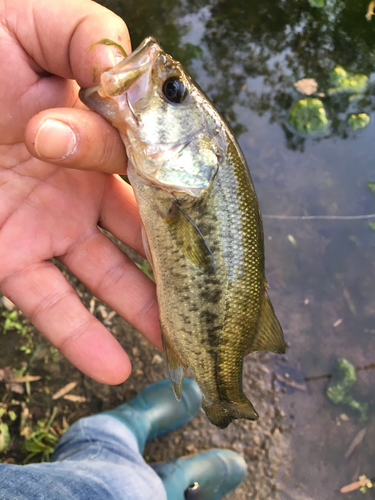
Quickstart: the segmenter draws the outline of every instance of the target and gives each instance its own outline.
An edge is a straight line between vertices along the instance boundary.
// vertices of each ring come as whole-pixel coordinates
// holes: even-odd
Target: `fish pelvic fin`
[[[270,351],[281,354],[285,353],[286,346],[281,326],[276,316],[271,302],[268,295],[266,291],[263,301],[257,334],[246,355],[251,352],[260,351]]]
[[[185,376],[185,368],[184,366],[166,340],[162,330],[162,334],[164,353],[166,358],[168,369],[169,376],[174,393],[177,401],[181,401],[181,396],[184,378]]]
[[[206,413],[207,417],[211,423],[221,429],[226,428],[234,419],[240,419],[257,420],[259,417],[252,404],[247,398],[243,398],[240,402],[235,402],[223,401],[208,403],[203,400],[202,403],[203,408]]]

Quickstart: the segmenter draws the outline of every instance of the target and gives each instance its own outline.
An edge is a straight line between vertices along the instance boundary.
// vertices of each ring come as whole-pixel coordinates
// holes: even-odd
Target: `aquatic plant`
[[[349,361],[343,358],[337,360],[335,367],[334,372],[326,392],[327,397],[335,404],[344,404],[349,406],[353,410],[358,412],[362,421],[366,420],[368,407],[367,403],[360,403],[354,399],[351,393],[351,389],[353,385],[357,380],[355,368]]]
[[[368,77],[363,74],[354,74],[347,72],[344,68],[340,66],[336,66],[331,72],[330,77],[333,88],[329,89],[328,92],[330,94],[340,92],[347,92],[351,93],[356,94],[362,93],[365,89],[367,85],[368,81]]]
[[[365,113],[360,113],[356,114],[351,114],[348,119],[349,124],[350,124],[352,129],[355,130],[362,129],[366,127],[370,122],[370,116]]]
[[[328,125],[328,121],[325,109],[321,100],[314,98],[305,98],[298,101],[291,110],[289,116],[289,123],[297,132],[311,135],[325,132]]]

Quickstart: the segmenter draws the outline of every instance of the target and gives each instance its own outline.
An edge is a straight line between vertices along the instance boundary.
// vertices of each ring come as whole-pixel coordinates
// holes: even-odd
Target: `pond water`
[[[278,476],[281,499],[316,500],[343,498],[375,498],[375,487],[362,497],[360,491],[341,495],[340,488],[364,475],[374,478],[375,382],[375,233],[369,225],[374,218],[355,218],[375,213],[375,195],[366,184],[375,180],[375,36],[375,16],[367,15],[369,1],[329,0],[322,1],[304,0],[157,0],[102,0],[102,4],[117,12],[128,24],[134,48],[146,36],[155,35],[165,50],[187,67],[235,131],[248,162],[264,217],[267,277],[271,287],[270,294],[289,345],[286,362],[275,361],[281,404],[290,427],[289,449],[285,452],[284,465]],[[290,111],[298,101],[306,97],[292,85],[305,77],[317,82],[316,98],[325,112],[324,124],[315,136],[298,133],[289,122]],[[357,380],[350,390],[349,397],[368,408],[366,416],[344,404],[336,405],[326,397],[326,391],[338,357],[345,358],[356,367]],[[365,127],[356,129],[349,117],[365,113],[371,120]],[[340,84],[334,78],[339,72]]]

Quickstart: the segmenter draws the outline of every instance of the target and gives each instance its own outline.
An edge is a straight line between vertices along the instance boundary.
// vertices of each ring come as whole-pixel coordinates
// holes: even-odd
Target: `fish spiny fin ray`
[[[163,220],[168,226],[170,232],[179,249],[192,263],[198,267],[203,268],[211,267],[215,272],[216,268],[213,254],[206,240],[197,226],[183,210],[175,200],[172,205],[170,212],[166,215],[162,215]]]
[[[176,398],[179,402],[181,400],[181,396],[183,383],[185,375],[185,368],[180,361],[166,341],[166,337],[163,333],[163,329],[161,326],[163,343],[164,352],[166,359],[168,367],[168,371],[173,390]]]
[[[266,291],[263,301],[257,334],[249,350],[246,354],[257,351],[270,351],[281,354],[285,353],[285,343],[281,326],[276,316],[272,305],[267,293]]]

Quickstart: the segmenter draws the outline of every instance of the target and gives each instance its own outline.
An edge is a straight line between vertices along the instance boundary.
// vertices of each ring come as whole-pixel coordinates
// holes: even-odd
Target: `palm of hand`
[[[4,206],[1,212],[0,248],[4,253],[1,259],[2,263],[0,278],[3,284],[16,273],[25,272],[29,266],[35,266],[52,258],[65,256],[82,240],[97,232],[97,225],[99,218],[101,205],[109,175],[104,173],[70,170],[40,161],[31,156],[23,144],[23,160],[10,168],[0,168],[0,198]],[[9,247],[20,250],[10,255],[7,251]]]
[[[130,363],[126,354],[101,323],[84,308],[75,292],[60,272],[49,260],[57,256],[98,297],[105,301],[130,322],[156,345],[161,346],[154,286],[97,227],[98,222],[141,254],[140,223],[131,189],[119,178],[105,172],[77,170],[72,168],[90,168],[84,158],[90,158],[96,149],[102,148],[100,161],[91,168],[105,170],[106,158],[113,160],[113,155],[95,139],[111,137],[118,151],[120,142],[116,132],[80,104],[77,95],[78,85],[59,76],[46,75],[43,70],[24,50],[18,40],[0,25],[0,43],[7,42],[7,50],[0,64],[3,77],[0,86],[0,160],[0,290],[16,304],[45,336],[51,340],[72,363],[97,380],[118,384],[130,374]],[[33,144],[28,136],[27,128],[36,128],[53,107],[65,108],[53,112],[74,125],[81,135],[80,148],[64,169],[62,161],[43,162],[31,155]],[[86,130],[94,130],[94,141],[91,145]],[[20,62],[14,72],[14,60]],[[60,74],[67,70],[62,67]]]

